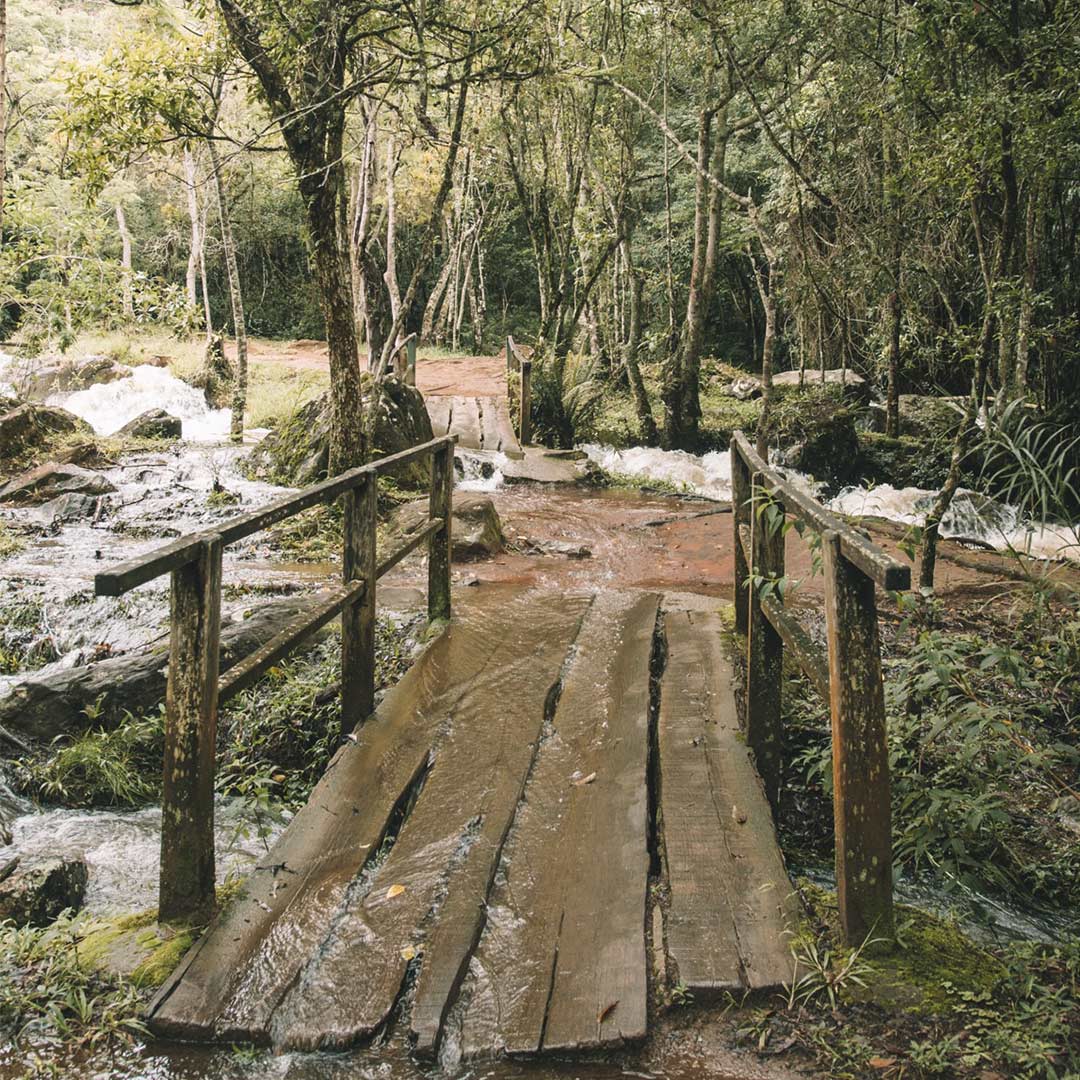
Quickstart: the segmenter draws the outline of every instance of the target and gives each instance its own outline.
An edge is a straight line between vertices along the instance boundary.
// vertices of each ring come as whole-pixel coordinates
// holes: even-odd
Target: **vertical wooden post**
[[[750,481],[748,468],[743,460],[733,439],[731,445],[732,518],[733,524],[735,629],[738,634],[746,635],[749,627],[749,593],[746,583],[750,570],[745,557],[739,535],[741,524],[749,528],[751,515],[750,504]]]
[[[431,536],[428,542],[428,601],[429,617],[431,621],[449,619],[451,614],[451,564],[453,465],[454,441],[448,437],[433,453],[430,501],[430,517],[443,519],[444,525]]]
[[[406,381],[408,385],[416,387],[417,340],[414,335],[408,341],[406,346],[407,362],[407,368]]]
[[[750,588],[746,613],[748,619],[747,696],[747,742],[754,753],[757,769],[774,812],[779,806],[782,772],[782,752],[781,692],[783,653],[783,642],[762,611],[758,589]],[[766,578],[781,577],[784,571],[784,536],[782,527],[774,519],[771,523],[763,509],[771,502],[783,514],[783,504],[769,499],[760,474],[754,474],[751,482],[753,499],[751,529],[754,574]]]
[[[348,734],[374,711],[375,672],[376,562],[376,521],[377,479],[375,471],[366,474],[362,483],[344,494],[344,529],[343,578],[345,582],[363,580],[365,587],[359,598],[342,610],[342,735]]]
[[[531,360],[520,360],[521,376],[520,417],[520,429],[519,440],[523,447],[531,442]]]
[[[506,360],[506,367],[508,379],[513,369],[513,353],[514,347],[512,337],[508,335],[506,339],[506,346],[505,350]]]
[[[840,919],[846,943],[855,948],[870,935],[890,942],[894,936],[892,877],[890,774],[874,582],[842,556],[839,535],[830,529],[822,537],[830,682],[835,831],[835,857]]]
[[[215,904],[214,786],[223,538],[215,534],[204,539],[200,557],[172,572],[170,656],[167,679],[159,895],[159,921],[195,920],[209,915]]]

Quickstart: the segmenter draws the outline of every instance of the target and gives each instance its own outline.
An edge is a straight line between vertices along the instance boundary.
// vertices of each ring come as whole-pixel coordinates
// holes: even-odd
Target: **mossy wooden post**
[[[513,369],[513,365],[514,345],[512,337],[508,335],[506,339],[505,358],[506,356],[506,368],[508,381]]]
[[[739,452],[735,438],[731,444],[732,508],[734,563],[734,600],[736,633],[747,635],[749,623],[749,592],[747,581],[750,572],[740,539],[740,526],[745,526],[749,530],[751,517],[750,500],[750,482],[749,471]]]
[[[215,903],[214,785],[223,540],[219,534],[205,537],[197,557],[172,571],[170,656],[167,679],[159,893],[159,918],[162,922],[195,920],[210,914]]]
[[[362,579],[365,589],[356,602],[342,610],[342,735],[348,734],[374,710],[375,670],[376,540],[377,476],[371,470],[359,485],[344,494],[344,529],[343,578],[345,583]]]
[[[519,440],[523,447],[531,442],[532,429],[531,422],[531,360],[522,358],[520,361],[521,379]]]
[[[781,788],[782,756],[781,688],[783,659],[783,641],[763,612],[759,591],[752,587],[748,592],[748,610],[747,703],[747,741],[754,753],[758,771],[774,812],[778,808]],[[755,473],[752,478],[752,516],[751,529],[754,575],[770,581],[784,575],[784,505],[766,490],[763,476]]]
[[[428,544],[428,598],[429,620],[449,620],[451,612],[451,549],[452,527],[452,495],[454,476],[454,441],[448,438],[432,455],[430,503],[430,517],[443,520],[443,526],[431,535]]]
[[[415,336],[411,336],[408,340],[406,346],[407,363],[406,372],[406,381],[408,385],[416,387],[417,340]]]
[[[894,936],[892,878],[890,776],[874,581],[842,556],[840,535],[831,529],[822,535],[832,734],[836,874],[841,925],[847,945],[858,946],[870,935],[890,942]]]

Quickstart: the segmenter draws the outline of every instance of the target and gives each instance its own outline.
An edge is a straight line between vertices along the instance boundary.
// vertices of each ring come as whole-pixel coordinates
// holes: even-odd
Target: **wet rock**
[[[0,920],[11,920],[18,926],[45,926],[51,923],[66,909],[78,909],[82,904],[88,877],[87,866],[83,859],[55,856],[22,857],[0,869]]]
[[[762,389],[760,379],[752,376],[747,376],[736,379],[723,390],[724,394],[735,398],[741,401],[746,401],[761,395]]]
[[[164,644],[154,651],[106,658],[88,664],[31,677],[14,685],[8,695],[0,698],[0,725],[31,739],[47,742],[61,734],[82,732],[93,726],[114,726],[122,720],[126,711],[136,714],[154,709],[165,699],[167,648]],[[310,595],[289,598],[254,609],[246,619],[224,623],[221,634],[222,648],[220,665],[222,672],[251,653],[284,628],[289,621],[310,610],[318,598]],[[92,723],[85,713],[88,705],[101,712]]]
[[[110,383],[131,375],[131,368],[118,363],[111,357],[102,355],[88,357],[70,369],[70,374],[61,378],[61,384],[56,388],[62,390],[82,390],[94,385]]]
[[[866,380],[851,368],[827,369],[823,374],[820,370],[806,370],[804,378],[804,385],[845,385],[855,387],[865,385]],[[798,387],[800,383],[800,371],[793,370],[774,374],[773,379],[774,386],[787,387]]]
[[[575,545],[567,542],[550,540],[536,540],[529,538],[522,538],[518,545],[523,552],[527,554],[558,556],[571,559],[582,559],[591,558],[592,550],[583,545]]]
[[[68,492],[44,503],[38,512],[44,524],[51,525],[95,516],[98,506],[98,497],[77,492]]]
[[[951,440],[962,418],[964,405],[963,400],[958,398],[945,398],[928,395],[905,394],[899,396],[899,407],[901,434],[931,440]]]
[[[249,458],[251,472],[259,478],[301,487],[327,477],[330,442],[330,399],[327,393],[305,405],[259,443]],[[374,435],[375,457],[388,456],[432,439],[434,434],[421,392],[395,378],[388,378],[382,382],[380,403],[377,410]],[[403,485],[426,489],[430,476],[430,459],[424,458],[398,468],[391,473]],[[370,380],[364,379],[365,404],[371,387]]]
[[[505,541],[500,518],[491,499],[481,493],[454,491],[452,507],[452,560],[467,561],[491,557],[504,549]],[[391,531],[398,541],[404,536],[414,532],[425,524],[429,517],[428,500],[420,500],[403,506],[396,511],[391,524]]]
[[[19,406],[0,416],[0,462],[43,448],[58,437],[78,432],[92,433],[90,426],[80,419],[64,409],[27,403]]]
[[[92,355],[75,362],[58,356],[46,356],[22,362],[19,367],[13,380],[16,389],[26,397],[40,401],[52,393],[83,390],[93,385],[112,382],[130,375],[132,370],[108,355]]]
[[[815,407],[788,421],[787,431],[775,458],[778,464],[807,473],[834,490],[856,479],[860,464],[860,445],[853,412],[836,400],[823,399],[815,402]]]
[[[173,358],[168,355],[154,355],[137,360],[137,366],[150,366],[158,368],[167,368]]]
[[[116,435],[150,439],[178,439],[182,437],[182,421],[160,408],[155,408],[141,414],[119,429]]]
[[[115,486],[103,475],[72,464],[61,464],[49,462],[24,472],[0,488],[0,502],[7,502],[29,504],[45,502],[67,493],[97,496],[116,491]]]

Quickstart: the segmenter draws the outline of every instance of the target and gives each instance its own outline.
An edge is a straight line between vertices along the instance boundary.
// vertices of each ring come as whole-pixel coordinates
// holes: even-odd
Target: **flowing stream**
[[[48,399],[81,416],[100,434],[110,434],[147,409],[161,408],[182,419],[185,442],[158,452],[133,454],[101,470],[117,490],[102,497],[100,513],[69,521],[51,519],[44,508],[4,509],[3,518],[34,539],[4,562],[0,601],[38,604],[56,666],[81,664],[102,647],[118,650],[142,647],[168,632],[168,580],[147,583],[121,600],[92,597],[92,575],[103,566],[143,552],[171,538],[270,500],[285,490],[245,478],[237,466],[246,449],[225,444],[230,411],[208,409],[201,393],[163,370],[145,365],[121,380]],[[601,468],[673,488],[697,499],[634,492],[504,485],[504,458],[461,454],[459,488],[492,493],[508,525],[509,554],[474,570],[495,580],[535,580],[556,589],[598,584],[722,593],[730,589],[729,555],[717,549],[717,517],[732,494],[728,453],[692,454],[641,447],[620,450],[592,445],[583,450]],[[94,916],[146,910],[155,902],[160,811],[38,810],[12,793],[0,771],[0,820],[11,819],[14,848],[0,848],[0,861],[13,851],[82,854],[90,868],[86,908]],[[239,1056],[228,1051],[136,1047],[115,1062],[109,1075],[134,1078],[235,1077],[382,1077],[392,1080],[432,1075],[411,1062],[402,1033],[392,1031],[387,1047],[341,1055]],[[459,1076],[496,1080],[616,1077],[630,1075],[751,1080],[756,1074],[736,1065],[691,1026],[687,1038],[658,1039],[660,1056],[642,1074],[640,1062],[617,1058],[585,1064],[504,1062],[469,1066]],[[962,492],[946,524],[945,534],[974,537],[996,547],[1022,543],[1031,551],[1058,557],[1072,554],[1076,530],[1035,529],[1019,521],[1014,509]],[[225,581],[272,594],[294,590],[301,570],[315,586],[329,573],[327,566],[304,568],[276,562],[264,539],[257,536],[226,549]],[[219,875],[240,874],[264,853],[279,827],[237,800],[218,805]],[[917,523],[926,512],[929,491],[846,488],[831,503],[837,510]],[[1007,912],[995,920],[1003,933],[1040,937],[1043,924]],[[226,594],[225,609],[242,608],[250,600]],[[0,393],[4,389],[5,358],[0,354]],[[393,580],[408,580],[404,565]],[[213,492],[231,493],[226,505]]]

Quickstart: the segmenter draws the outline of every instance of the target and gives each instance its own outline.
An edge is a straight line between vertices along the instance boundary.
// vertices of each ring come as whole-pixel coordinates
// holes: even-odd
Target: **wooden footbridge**
[[[435,436],[453,435],[462,449],[503,454],[512,459],[520,459],[524,456],[522,447],[531,441],[531,361],[509,336],[505,343],[507,396],[428,395],[425,399]],[[509,406],[513,400],[519,419],[516,429],[511,418]]]
[[[646,1038],[653,1001],[676,983],[696,994],[769,990],[791,979],[789,931],[800,911],[777,844],[770,805],[781,795],[779,692],[784,643],[831,700],[836,751],[837,853],[842,913],[851,939],[892,933],[887,773],[873,586],[906,587],[905,570],[783,482],[738,436],[733,443],[740,580],[757,579],[756,588],[736,587],[734,627],[714,600],[639,592],[554,593],[482,585],[450,612],[449,528],[451,437],[355,470],[98,576],[97,592],[114,595],[167,571],[172,573],[173,619],[167,715],[161,885],[162,918],[196,917],[213,907],[213,760],[217,702],[250,682],[306,634],[340,612],[343,619],[343,740],[307,804],[158,993],[147,1015],[153,1031],[180,1039],[252,1042],[293,1049],[341,1048],[366,1041],[394,1025],[406,1025],[416,1056],[433,1058],[448,1037],[469,1057],[594,1049]],[[217,639],[222,546],[313,504],[346,498],[344,582],[313,615],[219,678]],[[422,543],[428,547],[430,616],[445,625],[401,681],[372,709],[374,584],[382,573]],[[826,575],[829,666],[779,599],[786,511],[820,532]],[[423,454],[433,458],[430,522],[380,561],[375,552],[374,492],[377,473]],[[748,648],[744,677],[733,643]],[[745,697],[749,717],[740,724],[736,697]]]

